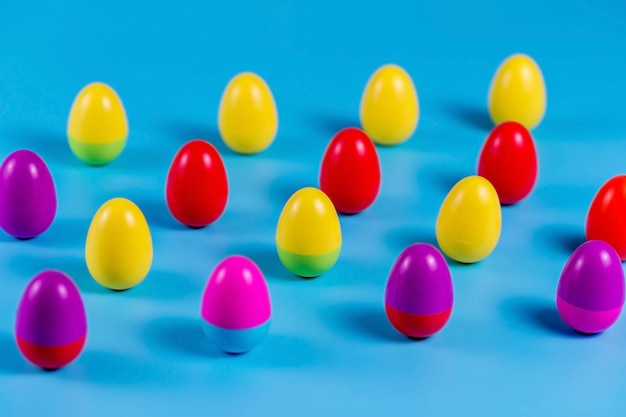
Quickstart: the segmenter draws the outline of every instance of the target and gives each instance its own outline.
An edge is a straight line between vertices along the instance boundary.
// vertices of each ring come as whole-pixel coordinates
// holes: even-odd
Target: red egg
[[[601,187],[594,198],[589,209],[586,221],[586,236],[588,240],[602,240],[610,244],[616,251],[622,261],[626,260],[626,175],[619,175],[612,178]]]
[[[512,121],[507,121],[496,126],[487,137],[480,154],[478,165],[478,174],[491,182],[498,194],[501,204],[505,205],[514,204],[525,198],[532,190],[536,181],[538,169],[537,155],[533,139],[529,131],[522,124]]]
[[[217,150],[208,142],[201,140],[192,140],[184,145],[174,157],[168,173],[166,187],[166,202],[171,213],[178,221],[190,227],[204,227],[214,222],[221,216],[225,209],[228,197],[228,183],[226,171],[221,157]]]
[[[381,171],[377,152],[373,142],[363,131],[357,128],[346,128],[341,131],[331,140],[323,156],[320,173],[320,189],[326,193],[333,203],[337,211],[348,214],[358,213],[370,206],[376,198],[380,187],[381,179]]]

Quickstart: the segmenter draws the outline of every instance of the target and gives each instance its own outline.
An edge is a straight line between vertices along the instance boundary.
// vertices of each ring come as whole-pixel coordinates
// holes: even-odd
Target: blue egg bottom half
[[[271,319],[268,319],[265,323],[258,326],[247,329],[228,329],[213,325],[202,319],[204,334],[220,349],[228,353],[243,353],[252,349],[260,343],[265,337],[269,331]]]

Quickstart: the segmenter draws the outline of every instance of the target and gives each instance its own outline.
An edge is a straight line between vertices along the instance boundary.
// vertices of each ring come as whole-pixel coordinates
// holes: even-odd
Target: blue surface
[[[566,328],[555,310],[556,280],[571,251],[584,240],[584,220],[591,200],[603,181],[626,170],[626,3],[617,0],[478,2],[346,2],[324,1],[134,2],[113,0],[104,2],[1,2],[0,7],[0,156],[22,147],[36,151],[47,161],[58,187],[59,207],[55,223],[44,235],[25,242],[0,233],[0,415],[131,416],[240,416],[377,415],[404,416],[512,415],[623,416],[626,411],[626,319],[599,336],[584,337]],[[503,58],[518,51],[532,55],[542,67],[548,88],[548,111],[542,124],[533,132],[541,161],[537,187],[526,201],[503,210],[502,238],[488,259],[472,266],[451,265],[456,303],[450,322],[440,334],[419,343],[400,336],[388,325],[383,308],[384,286],[394,259],[406,246],[417,241],[434,242],[435,217],[445,194],[459,178],[475,173],[477,155],[491,125],[486,112],[486,97],[491,76]],[[412,75],[420,96],[421,116],[417,134],[400,147],[379,149],[383,175],[382,189],[376,203],[363,214],[340,217],[345,241],[340,259],[332,270],[313,280],[298,279],[283,268],[275,252],[274,231],[283,204],[298,187],[317,185],[318,165],[328,140],[341,128],[358,124],[358,104],[367,78],[380,64],[399,63]],[[74,364],[55,372],[44,372],[28,364],[19,354],[12,337],[17,303],[27,283],[38,271],[56,267],[71,275],[83,292],[90,332],[84,352]],[[199,304],[206,278],[221,259],[236,252],[251,257],[266,274],[274,307],[271,331],[259,347],[244,355],[230,356],[217,351],[202,333]],[[121,293],[107,291],[90,278],[82,255],[90,219],[101,204],[117,195],[132,199],[144,212],[153,232],[155,256],[151,272],[140,286]],[[163,183],[175,150],[194,137],[209,140],[222,151],[232,190],[224,217],[206,229],[191,230],[177,224],[165,208]],[[85,84],[98,80],[112,84],[124,101],[131,125],[128,146],[119,159],[104,168],[88,168],[71,154],[65,138],[66,120],[73,98]],[[217,132],[217,108],[223,88],[231,77],[243,70],[259,72],[273,89],[281,123],[276,141],[265,153],[247,158],[227,151]]]

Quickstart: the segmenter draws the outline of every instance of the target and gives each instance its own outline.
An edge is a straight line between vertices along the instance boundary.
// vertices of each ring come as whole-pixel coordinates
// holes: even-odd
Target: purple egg
[[[612,246],[601,240],[592,240],[584,243],[575,250],[567,262],[561,274],[558,285],[556,298],[558,311],[565,322],[575,330],[585,333],[597,333],[608,329],[618,318],[623,308],[625,297],[625,289],[624,274],[620,258]]]
[[[57,202],[54,183],[47,165],[37,154],[29,150],[18,150],[8,156],[0,167],[0,227],[14,237],[24,239],[32,238],[39,235],[48,229],[52,223],[56,214]]]
[[[385,307],[388,318],[393,327],[402,333],[410,337],[417,338],[429,337],[442,329],[448,321],[452,311],[453,303],[453,289],[450,271],[443,255],[434,247],[425,243],[417,243],[406,248],[399,256],[393,266],[387,284],[385,294]]]
[[[21,353],[31,362],[43,368],[54,369],[64,366],[76,358],[82,350],[86,339],[87,331],[86,314],[80,293],[76,285],[68,276],[61,272],[52,270],[48,270],[38,274],[28,285],[20,301],[17,312],[15,332],[17,343]]]

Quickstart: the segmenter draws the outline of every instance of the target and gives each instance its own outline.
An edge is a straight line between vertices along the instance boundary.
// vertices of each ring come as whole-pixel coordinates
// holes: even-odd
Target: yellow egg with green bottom
[[[84,87],[78,94],[73,103],[68,117],[67,134],[69,145],[73,153],[82,161],[91,165],[101,165],[111,162],[119,156],[125,147],[128,134],[128,125],[125,110],[121,100],[117,94],[109,85],[99,82],[95,82]]]
[[[376,144],[390,146],[401,144],[410,138],[416,130],[419,118],[419,105],[417,93],[410,75],[398,65],[388,64],[377,69],[368,81],[362,95],[360,106],[360,119],[363,129]]]
[[[439,246],[447,256],[461,263],[474,263],[486,258],[495,248],[499,240],[501,229],[501,207],[496,190],[488,180],[479,176],[468,176],[456,183],[445,198],[440,209],[436,223],[436,235]]]
[[[263,79],[255,73],[243,72],[231,79],[225,89],[221,98],[218,115],[218,127],[223,140],[228,147],[239,154],[256,154],[268,148],[274,140],[278,129],[278,113],[274,99],[269,87]]]
[[[340,253],[342,242],[341,228],[337,213],[329,197],[322,191],[313,187],[307,187],[299,190],[292,195],[286,203],[279,218],[276,233],[276,245],[279,258],[287,269],[298,276],[309,278],[319,276],[331,268],[336,262]]]
[[[530,56],[523,54],[514,54],[506,59],[497,69],[490,86],[488,98],[488,107],[491,118],[496,125],[506,121],[515,121],[523,125],[530,130],[534,129],[543,119],[547,106],[546,89],[542,73],[538,65]]]
[[[147,275],[151,267],[153,256],[152,238],[148,224],[141,210],[130,200],[123,198],[114,198],[103,204],[94,215],[87,234],[85,249],[85,256],[88,269],[95,281],[107,288],[115,290],[124,290],[138,285]]]

